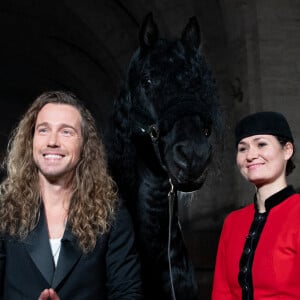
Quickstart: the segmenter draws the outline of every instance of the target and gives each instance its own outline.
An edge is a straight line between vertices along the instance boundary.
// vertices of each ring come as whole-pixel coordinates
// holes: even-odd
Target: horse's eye
[[[206,137],[210,136],[211,132],[209,128],[205,128],[203,129],[203,133]]]
[[[149,88],[152,84],[152,83],[151,79],[147,78],[142,78],[141,82],[144,88]]]

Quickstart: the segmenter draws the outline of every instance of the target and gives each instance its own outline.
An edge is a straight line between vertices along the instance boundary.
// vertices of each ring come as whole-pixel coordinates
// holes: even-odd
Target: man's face
[[[38,114],[35,126],[33,141],[33,159],[39,171],[39,175],[49,181],[70,180],[74,173],[75,168],[80,158],[82,144],[81,117],[79,111],[74,107],[70,105],[49,103],[42,108]]]

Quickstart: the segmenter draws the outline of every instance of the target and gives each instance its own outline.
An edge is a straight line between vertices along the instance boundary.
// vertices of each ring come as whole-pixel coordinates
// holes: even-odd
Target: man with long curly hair
[[[132,223],[127,211],[118,201],[116,185],[108,173],[103,145],[97,133],[95,121],[91,114],[79,100],[71,93],[59,91],[50,91],[42,94],[32,104],[13,133],[9,143],[5,167],[7,175],[0,188],[0,299],[56,300],[115,299],[142,299],[139,258],[136,252]]]

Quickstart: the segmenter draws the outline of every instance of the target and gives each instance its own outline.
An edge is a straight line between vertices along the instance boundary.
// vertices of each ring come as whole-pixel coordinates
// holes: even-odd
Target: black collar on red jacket
[[[268,212],[275,206],[279,204],[285,200],[289,197],[296,193],[295,189],[290,185],[287,186],[287,187],[272,195],[268,198],[265,200],[265,204],[266,212]],[[257,198],[256,193],[254,196],[254,203],[256,211],[258,211]]]

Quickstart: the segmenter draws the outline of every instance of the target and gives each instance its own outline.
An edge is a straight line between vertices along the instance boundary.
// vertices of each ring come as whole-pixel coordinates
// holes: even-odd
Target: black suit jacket
[[[58,264],[55,268],[49,241],[46,221],[43,209],[41,209],[40,219],[36,227],[23,241],[7,236],[1,237],[0,242],[0,300],[37,300],[41,292],[46,288],[54,288],[62,300],[124,299],[142,299],[139,258],[136,252],[132,225],[130,217],[126,209],[122,207],[118,212],[116,219],[109,233],[100,236],[93,251],[84,255],[77,245],[76,239],[67,227],[63,236]]]

